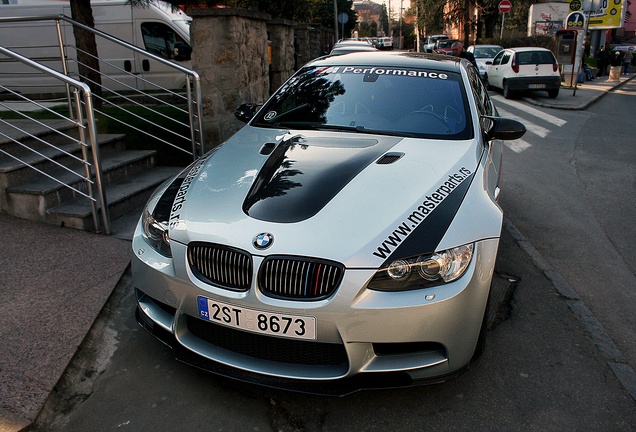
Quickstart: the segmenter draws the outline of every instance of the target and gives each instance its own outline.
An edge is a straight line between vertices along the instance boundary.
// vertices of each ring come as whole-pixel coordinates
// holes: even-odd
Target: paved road
[[[598,320],[616,347],[603,347],[606,360],[615,362],[621,369],[625,364],[636,370],[636,277],[636,253],[633,248],[636,238],[633,220],[636,213],[636,142],[633,125],[634,100],[636,84],[632,81],[586,110],[573,112],[543,109],[537,113],[527,106],[515,106],[501,99],[495,101],[502,109],[524,117],[530,132],[519,142],[513,143],[505,156],[504,192],[500,200],[507,216],[547,261],[564,279]],[[636,382],[632,382],[632,391],[636,393]]]

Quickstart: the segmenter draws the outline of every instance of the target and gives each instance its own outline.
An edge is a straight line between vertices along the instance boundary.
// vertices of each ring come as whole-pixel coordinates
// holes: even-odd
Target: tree
[[[101,99],[102,94],[101,79],[96,41],[93,33],[78,27],[74,25],[73,29],[77,50],[77,58],[80,77],[81,81],[88,84],[94,97],[93,101],[95,109],[101,109],[102,104]],[[94,20],[90,0],[70,0],[71,14],[73,19],[89,27],[94,28]]]
[[[444,27],[444,6],[446,2],[442,0],[417,0],[412,3],[412,8],[416,6],[418,15],[417,22],[418,28],[423,30],[424,34],[429,35],[442,32]]]
[[[387,9],[385,4],[382,4],[382,8],[380,13],[379,16],[379,22],[380,30],[385,34],[383,35],[388,36],[390,33],[388,17]]]

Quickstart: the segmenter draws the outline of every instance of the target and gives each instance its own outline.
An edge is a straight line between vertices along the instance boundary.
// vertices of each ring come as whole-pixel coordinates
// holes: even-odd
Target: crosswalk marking
[[[509,118],[515,120],[519,121],[524,124],[528,132],[530,132],[541,137],[541,138],[545,138],[551,131],[548,129],[531,122],[513,114],[503,109],[499,108],[498,110],[501,117]]]
[[[524,118],[515,115],[503,108],[501,108],[501,104],[517,109],[531,116],[536,117],[554,125],[560,127],[566,124],[567,121],[546,113],[522,103],[506,99],[499,95],[492,95],[491,98],[497,101],[497,106],[499,114],[503,117],[519,121],[525,125],[527,132],[536,135],[541,138],[546,138],[551,132],[551,130],[534,123]],[[522,139],[503,142],[508,148],[517,153],[522,153],[533,145]]]
[[[491,98],[499,102],[515,108],[525,112],[526,113],[542,119],[550,123],[560,127],[567,123],[567,121],[546,113],[522,103],[507,99],[500,95],[492,95]]]
[[[516,139],[518,140],[506,141],[505,140],[505,145],[513,151],[517,153],[520,153],[527,149],[531,147],[532,145],[522,139]]]

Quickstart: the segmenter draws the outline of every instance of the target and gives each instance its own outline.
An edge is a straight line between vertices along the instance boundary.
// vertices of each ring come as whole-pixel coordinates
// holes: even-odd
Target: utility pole
[[[337,4],[337,0],[333,0],[334,11],[335,35],[335,42],[338,42],[339,40],[338,27],[338,15]]]

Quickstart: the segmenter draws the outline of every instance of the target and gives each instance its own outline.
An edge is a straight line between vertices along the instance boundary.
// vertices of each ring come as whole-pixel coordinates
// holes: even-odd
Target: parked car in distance
[[[496,55],[492,62],[487,61],[487,79],[489,86],[501,89],[505,98],[512,98],[515,93],[540,90],[547,91],[550,98],[554,98],[558,96],[561,83],[561,78],[556,58],[550,50],[538,47],[521,47],[504,49]]]
[[[247,126],[157,189],[146,204],[132,242],[132,270],[137,304],[137,319],[142,327],[171,347],[177,359],[221,375],[258,384],[320,394],[346,394],[362,388],[396,387],[444,381],[460,374],[484,348],[487,307],[503,219],[498,199],[503,139],[519,139],[526,129],[519,121],[500,118],[476,70],[455,57],[399,52],[376,52],[323,57],[302,67],[257,111],[258,105],[242,104],[235,113]]]
[[[432,35],[427,37],[424,42],[424,52],[432,53],[435,46],[435,42],[438,40],[443,39],[449,39],[448,35],[443,34],[441,35]]]
[[[354,52],[361,52],[363,51],[368,52],[379,51],[378,49],[372,46],[352,45],[343,45],[336,47],[330,52],[329,56],[337,55],[346,54]]]
[[[480,75],[482,79],[486,80],[487,65],[486,64],[487,61],[492,61],[497,54],[504,48],[498,45],[472,45],[465,49],[467,52],[471,52],[474,56],[477,64]]]
[[[461,42],[461,41],[453,39],[440,39],[435,42],[435,45],[433,49],[433,52],[440,54],[448,54],[452,53],[451,45],[456,42]]]
[[[391,37],[382,37],[378,39],[378,44],[377,48],[383,50],[392,50],[393,48],[393,41]]]

